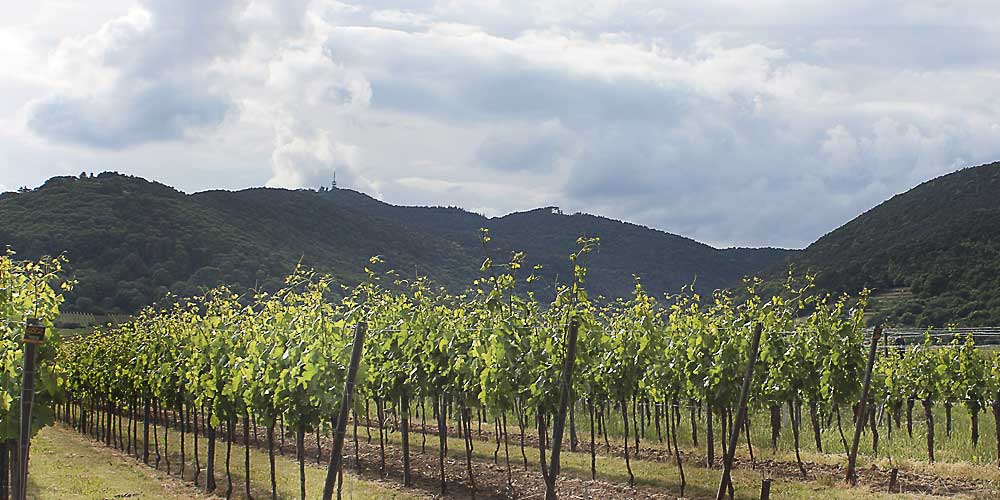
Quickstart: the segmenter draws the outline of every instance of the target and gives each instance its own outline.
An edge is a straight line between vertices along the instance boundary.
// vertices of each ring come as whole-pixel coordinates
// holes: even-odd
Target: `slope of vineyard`
[[[591,266],[595,277],[592,293],[610,296],[629,295],[634,273],[654,292],[673,292],[694,280],[702,293],[731,284],[784,258],[789,251],[773,249],[717,249],[682,237],[623,222],[583,214],[559,215],[546,208],[492,219],[456,208],[394,206],[344,188],[325,191],[266,189],[203,192],[189,195],[161,184],[134,177],[108,173],[96,176],[54,178],[35,190],[0,195],[0,245],[9,245],[25,258],[66,252],[80,285],[68,298],[67,309],[84,312],[132,312],[161,298],[168,290],[185,296],[225,281],[240,290],[256,286],[274,290],[299,259],[309,266],[333,274],[341,284],[352,285],[360,280],[367,257],[379,255],[406,277],[416,271],[457,293],[467,286],[484,257],[479,242],[479,227],[494,227],[497,258],[514,249],[528,251],[528,265],[545,264],[537,290],[551,293],[553,282],[566,279],[571,270],[565,259],[578,236],[601,236],[605,243]]]
[[[939,326],[954,322],[970,325],[1000,325],[1000,162],[964,169],[926,182],[881,204],[821,238],[794,257],[793,262],[799,271],[810,270],[818,273],[818,284],[827,290],[854,292],[866,287],[887,291],[907,286],[913,294],[891,299],[879,310],[881,317],[900,324],[923,326]],[[785,269],[775,269],[775,276],[783,273]]]

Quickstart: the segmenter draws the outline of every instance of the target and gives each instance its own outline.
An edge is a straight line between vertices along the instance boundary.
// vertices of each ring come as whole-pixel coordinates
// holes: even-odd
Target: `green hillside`
[[[634,273],[654,292],[674,292],[692,281],[702,293],[723,287],[786,258],[790,251],[774,249],[716,249],[689,239],[640,226],[585,214],[561,215],[550,207],[491,219],[456,208],[394,206],[350,190],[311,191],[256,188],[236,192],[216,191],[186,194],[164,185],[135,177],[106,173],[97,176],[53,178],[37,189],[0,195],[0,246],[10,246],[24,258],[64,252],[71,260],[71,272],[80,283],[69,298],[68,310],[84,312],[132,312],[161,298],[169,291],[183,295],[196,294],[202,288],[224,282],[243,288],[273,288],[299,261],[335,276],[344,285],[360,280],[369,256],[379,255],[402,275],[425,274],[456,293],[461,291],[476,277],[483,258],[477,229],[488,226],[493,231],[495,259],[504,259],[513,250],[527,251],[528,263],[544,265],[539,293],[549,293],[555,283],[571,276],[567,258],[579,236],[602,237],[601,250],[590,259],[592,293],[617,297],[631,292]]]
[[[792,259],[797,270],[807,269],[818,273],[818,285],[827,290],[856,292],[866,286],[875,289],[876,322],[883,318],[897,324],[924,326],[941,326],[951,323],[974,326],[1000,324],[1000,162],[965,169],[928,181],[881,204],[821,238]]]

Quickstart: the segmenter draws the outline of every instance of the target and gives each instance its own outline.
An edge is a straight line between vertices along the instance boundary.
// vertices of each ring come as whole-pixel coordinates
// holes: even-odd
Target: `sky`
[[[989,0],[837,0],[708,0],[696,2],[597,0],[374,0],[363,2],[324,0],[44,0],[36,2],[5,2],[0,35],[0,190],[34,187],[53,176],[113,170],[157,180],[187,192],[260,186],[318,188],[336,182],[395,204],[458,206],[491,216],[549,205],[631,221],[719,246],[802,247],[895,194],[959,168],[1000,160],[1000,2]]]

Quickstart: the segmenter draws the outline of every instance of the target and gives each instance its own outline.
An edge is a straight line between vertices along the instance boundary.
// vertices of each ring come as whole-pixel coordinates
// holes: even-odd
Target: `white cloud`
[[[865,43],[859,37],[852,37],[848,38],[826,38],[817,40],[811,43],[811,47],[814,52],[821,56],[825,56],[844,55],[844,52],[861,50],[865,47]]]
[[[384,10],[376,10],[370,13],[370,18],[375,24],[415,28],[426,26],[430,20],[430,16],[416,12],[393,9],[386,9]]]
[[[278,130],[277,135],[277,143],[271,157],[273,173],[266,186],[288,188],[310,188],[329,185],[336,179],[339,186],[362,190],[378,196],[377,184],[366,178],[359,169],[359,152],[356,147],[335,141],[329,131],[317,131],[313,137],[306,138],[292,133],[288,130]]]
[[[231,110],[230,100],[210,68],[214,60],[238,51],[243,38],[230,19],[241,11],[242,4],[234,1],[217,4],[214,9],[204,10],[202,2],[147,0],[142,6],[131,9],[127,15],[107,21],[95,34],[64,39],[49,57],[49,71],[58,84],[54,93],[28,104],[28,127],[39,135],[55,142],[64,142],[99,148],[117,149],[151,141],[181,139],[191,131],[220,124]]]
[[[848,130],[843,125],[838,125],[826,131],[827,137],[822,143],[821,149],[828,159],[829,165],[835,169],[842,168],[854,165],[858,163],[860,159],[860,148],[858,142]]]
[[[9,70],[0,76],[0,149],[5,184],[38,184],[49,175],[108,168],[159,178],[188,190],[257,185],[316,187],[328,184],[335,169],[339,183],[380,195],[390,202],[464,206],[493,214],[551,204],[623,218],[718,244],[801,246],[897,192],[962,165],[984,163],[1000,157],[1000,100],[993,97],[1000,82],[1000,6],[991,2],[792,2],[781,0],[751,2],[570,1],[366,0],[232,0],[209,8],[197,0],[105,3],[85,13],[60,2],[45,3],[40,9],[16,9],[0,27],[0,56]]]

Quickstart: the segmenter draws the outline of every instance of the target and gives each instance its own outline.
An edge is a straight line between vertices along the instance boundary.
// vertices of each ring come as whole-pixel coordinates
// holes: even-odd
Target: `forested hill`
[[[538,292],[549,295],[554,283],[570,279],[571,269],[567,258],[581,235],[601,237],[600,251],[587,257],[591,273],[587,286],[593,295],[620,296],[630,294],[635,274],[655,293],[674,292],[693,281],[702,293],[735,284],[743,275],[758,272],[786,258],[790,251],[774,249],[719,249],[682,237],[606,218],[583,214],[563,215],[551,207],[491,219],[455,208],[393,206],[351,190],[334,189],[323,192],[258,188],[235,192],[210,191],[187,195],[163,184],[106,172],[97,176],[53,178],[37,189],[0,195],[0,246],[9,246],[24,258],[63,253],[71,260],[71,273],[79,282],[65,309],[86,312],[131,312],[164,296],[169,291],[182,295],[196,294],[203,287],[224,283],[245,287],[274,288],[298,261],[334,276],[348,286],[360,280],[369,257],[379,255],[402,275],[425,274],[454,292],[462,292],[478,274],[484,256],[477,233],[481,226],[492,229],[494,259],[505,260],[513,249],[527,252],[527,267],[543,264]]]
[[[964,169],[926,182],[881,204],[821,238],[792,259],[798,271],[808,269],[818,273],[818,284],[827,290],[856,292],[866,286],[876,289],[876,321],[885,318],[894,323],[921,326],[941,326],[951,323],[967,325],[1000,325],[1000,162]],[[785,271],[783,266],[774,270],[775,276]]]

